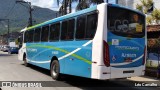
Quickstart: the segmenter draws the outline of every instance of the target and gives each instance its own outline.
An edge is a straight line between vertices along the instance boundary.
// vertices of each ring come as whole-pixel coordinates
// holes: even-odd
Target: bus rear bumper
[[[125,78],[129,77],[140,76],[144,75],[145,71],[145,66],[134,67],[130,68],[118,68],[112,67],[100,66],[99,69],[99,74],[97,79],[103,80],[121,78]]]
[[[111,67],[111,71],[112,71],[110,79],[111,77],[111,79],[114,78],[125,78],[129,77],[140,76],[144,75],[144,68],[143,67],[145,66],[139,66],[139,67],[125,68],[117,68]]]

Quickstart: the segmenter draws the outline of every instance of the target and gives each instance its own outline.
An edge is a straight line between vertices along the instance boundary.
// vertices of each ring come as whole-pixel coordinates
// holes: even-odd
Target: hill
[[[17,0],[0,0],[0,19],[9,19],[10,23],[9,24],[10,28],[10,32],[20,31],[22,29],[28,25],[29,17],[29,9],[27,7],[29,6],[26,4],[24,2],[22,6],[21,4],[14,2]],[[37,6],[33,6],[33,12],[32,10],[33,19],[33,23],[34,25],[40,23],[41,23],[45,21],[55,18],[57,11],[50,10],[50,9],[38,7]],[[0,20],[0,35],[1,35],[5,33],[7,33],[7,23],[6,21]]]

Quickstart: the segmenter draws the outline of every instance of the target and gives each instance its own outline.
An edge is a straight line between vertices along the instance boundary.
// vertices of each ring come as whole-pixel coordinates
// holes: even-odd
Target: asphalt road
[[[115,80],[103,81],[90,79],[78,77],[63,75],[63,79],[60,81],[55,81],[51,78],[49,70],[44,69],[31,65],[29,67],[25,67],[23,64],[23,62],[18,60],[17,58],[17,54],[14,54],[10,55],[6,53],[0,51],[0,81],[22,81],[23,82],[28,81],[28,82],[32,81],[39,82],[43,81],[52,87],[33,88],[14,88],[2,87],[2,90],[45,90],[67,90],[98,90],[96,89],[103,90],[115,90],[119,89],[136,90],[159,90],[160,88],[156,87],[135,87],[135,82],[126,79],[124,80]],[[1,83],[3,82],[0,82]]]

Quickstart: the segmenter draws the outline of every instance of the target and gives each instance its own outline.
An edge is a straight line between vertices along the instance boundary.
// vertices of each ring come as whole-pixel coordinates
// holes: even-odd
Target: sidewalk
[[[127,78],[128,80],[135,81],[160,81],[160,79],[157,79],[153,77],[143,76],[141,76],[137,77],[139,76],[135,77]]]

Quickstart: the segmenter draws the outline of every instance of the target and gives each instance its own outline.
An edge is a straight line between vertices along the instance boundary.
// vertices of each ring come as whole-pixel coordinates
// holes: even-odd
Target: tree
[[[76,8],[76,12],[77,11],[84,9],[89,8],[91,4],[99,4],[104,3],[104,0],[79,0],[79,2]]]
[[[83,10],[81,9],[89,8],[89,3],[87,1],[89,0],[79,0],[78,4],[76,8],[76,11]]]
[[[140,11],[143,12],[145,14],[151,13],[152,14],[147,16],[146,20],[147,20],[147,23],[149,25],[152,24],[152,21],[156,21],[156,24],[159,24],[159,20],[160,20],[160,10],[157,9],[156,8],[153,10],[154,7],[153,7],[153,0],[140,0],[141,1],[141,4],[137,4],[136,8]],[[151,11],[153,12],[151,13]],[[153,11],[152,10],[153,10]]]
[[[149,13],[148,12],[148,9],[149,11],[152,6],[153,8],[153,0],[140,0],[141,2],[141,4],[137,4],[136,7],[136,9],[144,13],[145,14]]]
[[[143,5],[141,5],[137,4],[136,7],[136,9],[142,12],[143,12]]]
[[[61,4],[62,4],[59,10],[59,12],[61,15],[65,15],[65,14],[73,12],[72,11],[72,2],[75,2],[79,0],[63,0]],[[57,0],[57,4],[59,7],[60,3],[60,0]],[[67,9],[68,7],[69,9],[70,10]]]
[[[91,5],[92,3],[95,4],[99,4],[104,3],[104,0],[89,0]]]
[[[152,20],[153,20],[152,16],[148,16],[146,17],[147,25],[151,25],[152,24]]]
[[[153,21],[154,19],[158,25],[159,24],[160,16],[160,10],[159,9],[155,9],[152,13],[151,16],[153,17]]]
[[[104,0],[63,0],[61,4],[62,4],[60,7],[59,12],[61,15],[65,15],[65,14],[73,12],[72,11],[72,3],[74,2],[78,2],[78,4],[76,8],[76,12],[77,11],[84,9],[89,8],[91,4],[99,4],[104,2]],[[57,0],[57,4],[59,7],[60,3],[61,0]],[[69,11],[68,9],[69,7]]]
[[[67,14],[67,9],[68,5],[67,7],[69,1],[71,0],[63,0],[61,4],[62,4],[59,9],[59,13],[63,15]],[[59,7],[60,3],[60,0],[57,0],[57,4]]]

